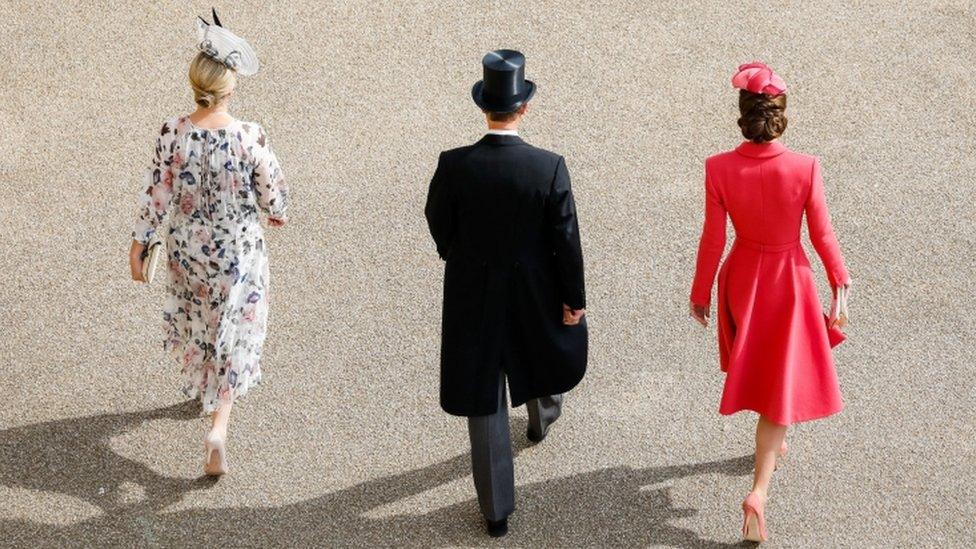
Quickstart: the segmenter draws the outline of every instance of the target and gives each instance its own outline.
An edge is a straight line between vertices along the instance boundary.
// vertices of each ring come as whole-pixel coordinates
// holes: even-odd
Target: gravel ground
[[[193,51],[193,15],[208,13],[205,2],[13,2],[0,2],[0,269],[5,274],[0,310],[0,545],[175,546],[721,546],[738,543],[739,503],[749,487],[752,415],[718,416],[721,383],[714,332],[692,324],[685,310],[701,216],[703,158],[737,144],[735,96],[727,81],[738,63],[762,58],[784,76],[791,88],[787,145],[822,158],[833,217],[855,282],[850,339],[835,353],[847,407],[840,415],[790,430],[791,454],[776,476],[768,513],[773,547],[976,546],[976,388],[973,375],[976,218],[970,174],[976,171],[976,9],[970,1],[702,2],[396,2],[218,2],[225,24],[250,40],[264,64],[260,74],[243,80],[233,105],[235,115],[265,124],[294,190],[290,225],[269,235],[274,293],[264,367],[267,380],[235,409],[230,444],[232,474],[215,483],[201,479],[203,422],[181,398],[177,370],[160,352],[163,285],[141,286],[127,280],[126,254],[140,182],[160,123],[192,108],[185,72]],[[468,94],[487,49],[520,48],[539,89],[522,132],[528,141],[566,155],[580,209],[588,276],[592,368],[544,444],[530,448],[524,439],[524,409],[514,412],[518,505],[508,538],[494,542],[483,536],[469,472],[465,423],[437,408],[437,365],[441,272],[421,211],[438,151],[477,140],[484,125]]]

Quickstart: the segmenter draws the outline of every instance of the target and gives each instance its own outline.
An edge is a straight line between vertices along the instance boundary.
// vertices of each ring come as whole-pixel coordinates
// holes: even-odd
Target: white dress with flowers
[[[164,308],[165,348],[181,365],[186,396],[200,399],[204,413],[212,413],[222,399],[235,400],[261,381],[260,358],[267,327],[269,278],[267,249],[259,216],[261,211],[271,217],[284,218],[287,201],[287,188],[277,160],[269,146],[264,130],[258,124],[236,121],[221,129],[198,128],[185,117],[166,121],[157,137],[154,157],[132,238],[146,244],[168,216],[169,222],[165,243],[168,256],[168,290]]]

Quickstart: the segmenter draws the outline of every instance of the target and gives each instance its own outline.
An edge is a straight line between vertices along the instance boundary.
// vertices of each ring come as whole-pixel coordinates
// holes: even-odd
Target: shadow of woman
[[[64,419],[23,426],[0,431],[0,485],[63,494],[88,502],[107,514],[154,511],[180,500],[185,492],[208,485],[208,479],[174,478],[159,474],[144,464],[121,456],[111,448],[110,442],[113,437],[132,430],[145,422],[160,419],[187,420],[199,418],[199,407],[190,401],[152,410]],[[133,483],[144,489],[144,497],[134,503],[125,502],[119,487],[124,483]]]
[[[475,498],[425,512],[376,517],[371,512],[470,475],[470,454],[464,454],[418,469],[375,479],[312,499],[278,507],[237,507],[213,509],[192,509],[144,514],[134,521],[131,515],[109,513],[63,527],[16,520],[0,521],[0,536],[29,531],[32,545],[90,540],[105,546],[107,538],[91,539],[93,533],[111,532],[110,545],[318,546],[450,546],[487,544]],[[518,486],[518,508],[505,544],[536,546],[638,546],[657,544],[679,547],[729,547],[724,543],[703,539],[693,531],[674,525],[673,520],[695,515],[698,511],[674,505],[667,483],[685,477],[710,474],[748,475],[752,467],[751,455],[738,458],[684,465],[643,468],[613,467]],[[111,452],[106,445],[98,450],[100,468],[129,468],[119,477],[155,487],[154,508],[193,483],[162,477],[126,459],[102,454]],[[72,473],[43,470],[40,479],[28,481],[32,486],[75,494],[88,493],[92,481],[71,481]],[[74,462],[64,467],[78,466],[92,474],[91,464]],[[515,442],[516,455],[529,446],[525,440]],[[112,428],[101,432],[116,432],[121,419],[108,422]],[[52,486],[64,480],[70,483],[64,489]],[[71,448],[86,449],[86,445],[75,445]],[[525,432],[522,425],[513,432]]]

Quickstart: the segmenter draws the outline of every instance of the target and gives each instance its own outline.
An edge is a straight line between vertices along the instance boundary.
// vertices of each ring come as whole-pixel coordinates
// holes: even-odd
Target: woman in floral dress
[[[168,287],[163,316],[166,331],[165,348],[181,366],[186,396],[200,400],[204,414],[212,414],[213,425],[205,440],[207,474],[220,475],[227,471],[225,444],[228,419],[233,402],[261,380],[260,358],[267,327],[269,279],[268,256],[260,216],[266,214],[269,226],[284,226],[288,189],[262,126],[233,119],[226,109],[236,83],[237,72],[205,51],[198,54],[189,70],[198,109],[190,115],[165,121],[159,132],[133,237],[130,259],[133,280],[142,280],[142,253],[157,231],[165,235],[165,247],[168,258]],[[163,230],[162,223],[168,217],[168,229]]]

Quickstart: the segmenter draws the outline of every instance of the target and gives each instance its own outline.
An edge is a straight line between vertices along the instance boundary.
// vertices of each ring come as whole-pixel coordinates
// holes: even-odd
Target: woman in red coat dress
[[[754,487],[743,503],[743,535],[757,542],[766,539],[763,506],[777,456],[786,452],[785,435],[789,424],[825,417],[840,411],[843,406],[831,353],[831,342],[808,258],[799,242],[802,218],[806,214],[810,238],[827,271],[833,289],[851,283],[828,215],[819,163],[815,157],[793,152],[776,140],[786,128],[786,87],[782,79],[760,62],[741,66],[731,82],[739,89],[740,127],[746,140],[734,150],[707,158],[705,221],[699,247],[696,272],[690,298],[691,315],[704,326],[708,323],[711,289],[726,242],[726,216],[731,218],[735,231],[735,242],[718,275],[717,315],[721,368],[727,374],[719,412],[725,415],[749,409],[758,413]],[[843,323],[843,318],[829,321],[832,329]]]

